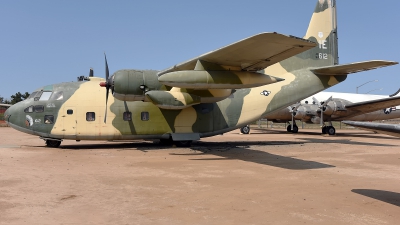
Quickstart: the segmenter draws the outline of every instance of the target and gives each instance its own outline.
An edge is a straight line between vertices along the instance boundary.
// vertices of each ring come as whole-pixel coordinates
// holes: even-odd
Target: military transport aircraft
[[[375,133],[380,133],[389,135],[397,137],[400,137],[400,125],[398,124],[387,124],[371,122],[367,122],[347,121],[343,121],[345,124],[360,128],[361,129],[371,131]]]
[[[274,111],[290,105],[345,80],[348,74],[396,64],[397,62],[378,60],[338,65],[338,55],[336,17],[336,2],[332,0],[318,0],[304,39],[275,33],[261,33],[176,65],[163,71],[145,70],[120,70],[109,76],[107,61],[105,78],[89,77],[77,82],[64,83],[45,86],[34,91],[29,98],[10,107],[5,114],[6,120],[10,126],[20,131],[39,136],[50,147],[58,147],[63,139],[82,140],[110,140],[159,139],[163,142],[174,143],[178,146],[188,146],[194,140],[227,132],[244,126]],[[110,90],[113,96],[108,98]]]
[[[400,96],[391,95],[391,96],[349,93],[327,92],[320,92],[286,108],[272,112],[265,117],[264,118],[274,122],[287,122],[291,123],[287,127],[288,132],[298,133],[298,127],[295,121],[298,120],[308,123],[321,124],[322,132],[324,134],[334,135],[336,131],[332,125],[332,121],[340,121],[344,120],[363,121],[384,120],[396,118],[400,118]],[[330,124],[328,126],[324,125],[326,121]]]

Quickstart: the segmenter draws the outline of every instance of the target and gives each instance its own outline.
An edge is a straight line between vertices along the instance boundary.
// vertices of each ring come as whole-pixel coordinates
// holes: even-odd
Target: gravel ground
[[[356,130],[337,130],[337,136],[323,136],[316,130],[301,129],[299,134],[287,134],[284,129],[253,129],[251,135],[241,135],[236,131],[195,142],[191,148],[178,148],[162,146],[155,141],[112,142],[100,141],[63,141],[59,149],[45,148],[44,142],[37,137],[24,134],[7,127],[0,127],[0,224],[234,224],[400,224],[400,139],[394,137]]]

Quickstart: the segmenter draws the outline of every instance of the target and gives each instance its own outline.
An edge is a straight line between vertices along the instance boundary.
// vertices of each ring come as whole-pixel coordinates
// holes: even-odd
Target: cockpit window
[[[43,92],[39,100],[40,101],[45,101],[49,100],[50,96],[51,96],[52,92]]]
[[[33,106],[34,110],[34,112],[44,112],[44,106],[42,105],[35,105],[37,106]]]
[[[53,94],[50,98],[50,100],[62,100],[63,98],[63,91],[57,91],[53,93]]]
[[[37,92],[34,98],[34,101],[38,101],[40,98],[43,92],[42,91],[38,91],[40,92]]]
[[[28,98],[29,99],[35,97],[35,96],[37,93],[38,92],[34,92],[30,94]]]
[[[33,111],[33,106],[30,106],[26,108],[25,107],[24,112],[28,113],[32,113]]]

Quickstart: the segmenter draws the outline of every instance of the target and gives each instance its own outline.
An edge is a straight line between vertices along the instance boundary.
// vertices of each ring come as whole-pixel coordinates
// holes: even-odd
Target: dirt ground
[[[0,127],[0,224],[364,224],[400,224],[400,139],[358,130],[337,130],[337,136],[323,136],[316,130],[302,130],[297,134],[288,134],[282,129],[253,129],[251,135],[242,135],[235,131],[222,135],[203,139],[194,143],[191,148],[177,148],[161,146],[150,141],[119,142],[63,141],[59,149],[46,148],[43,141],[37,137],[21,133],[8,127]]]

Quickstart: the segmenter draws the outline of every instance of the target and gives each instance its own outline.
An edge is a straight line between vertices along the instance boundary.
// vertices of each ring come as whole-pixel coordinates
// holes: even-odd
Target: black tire
[[[172,139],[160,139],[160,140],[159,144],[162,145],[171,146],[173,143]]]
[[[335,133],[335,128],[332,126],[328,126],[326,129],[326,133],[330,135],[335,135],[336,131]]]
[[[293,129],[292,132],[294,133],[298,133],[298,126],[297,125],[293,125]]]
[[[193,141],[187,140],[189,141],[174,141],[174,143],[176,146],[177,147],[190,147],[192,142]]]
[[[52,140],[46,140],[46,146],[49,147],[56,148],[60,146],[61,142],[62,141]]]
[[[287,132],[292,132],[290,123],[287,127]]]
[[[249,134],[250,132],[250,127],[249,126],[245,126],[240,129],[240,130],[242,134]]]
[[[325,125],[323,128],[322,126],[322,134],[326,134],[327,133],[326,129],[327,131],[326,127],[327,128]]]

